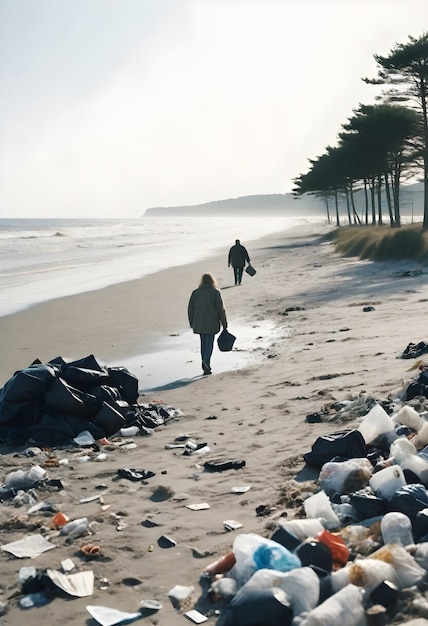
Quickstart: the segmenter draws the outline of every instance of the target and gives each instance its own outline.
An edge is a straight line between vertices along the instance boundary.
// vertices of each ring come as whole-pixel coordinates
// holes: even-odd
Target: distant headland
[[[317,216],[326,214],[326,205],[323,199],[307,194],[297,198],[291,193],[283,194],[266,194],[243,196],[235,198],[212,201],[202,204],[178,206],[147,208],[144,214],[145,217],[174,216],[262,216],[271,215],[276,216],[280,215],[293,216]],[[402,185],[400,191],[401,210],[403,215],[422,214],[423,204],[422,182],[409,185]],[[360,190],[355,192],[354,197],[357,210],[361,210],[364,205],[364,192]],[[339,202],[341,214],[346,211],[345,200],[340,197]],[[334,200],[329,198],[329,208],[332,215],[334,211]]]
[[[308,195],[297,200],[290,192],[285,194],[273,194],[244,196],[236,198],[213,201],[201,204],[184,206],[161,207],[149,208],[145,211],[144,216],[161,216],[182,215],[193,216],[244,215],[273,215],[286,214],[290,216],[298,215],[322,215],[325,211],[325,206],[322,200]]]

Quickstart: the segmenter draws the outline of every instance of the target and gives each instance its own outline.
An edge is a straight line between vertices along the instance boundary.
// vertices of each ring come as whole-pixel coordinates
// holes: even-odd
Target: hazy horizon
[[[136,217],[153,207],[193,205],[242,196],[290,193],[293,179],[308,170],[309,162],[337,142],[337,133],[360,103],[373,103],[378,89],[364,84],[360,78],[377,74],[373,54],[387,54],[396,44],[421,35],[428,16],[426,0],[288,0],[64,0],[16,0],[0,3],[0,75],[3,89],[0,104],[0,217]]]

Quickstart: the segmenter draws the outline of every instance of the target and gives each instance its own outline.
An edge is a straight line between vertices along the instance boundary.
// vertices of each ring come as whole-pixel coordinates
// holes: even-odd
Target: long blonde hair
[[[201,278],[199,286],[209,284],[216,288],[217,288],[217,285],[215,277],[210,273],[204,273]]]

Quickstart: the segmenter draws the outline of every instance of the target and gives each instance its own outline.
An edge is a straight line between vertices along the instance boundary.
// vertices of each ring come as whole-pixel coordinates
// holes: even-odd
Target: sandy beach
[[[151,437],[116,438],[103,448],[105,459],[79,462],[86,449],[44,450],[30,459],[19,450],[1,450],[2,482],[9,471],[43,464],[50,455],[69,463],[46,468],[50,478],[63,480],[64,490],[39,493],[40,500],[51,501],[71,519],[87,517],[91,525],[87,535],[70,541],[49,529],[51,512],[27,515],[28,504],[16,508],[9,502],[0,503],[1,545],[40,531],[57,546],[34,559],[17,559],[4,551],[0,552],[1,600],[8,607],[0,622],[6,626],[16,626],[29,616],[34,626],[97,624],[84,607],[97,604],[131,612],[138,611],[141,600],[159,600],[163,608],[143,616],[144,623],[171,626],[189,623],[182,613],[194,607],[208,616],[209,624],[221,624],[223,607],[209,602],[201,575],[208,564],[230,551],[237,532],[271,535],[279,517],[302,516],[302,499],[314,488],[313,473],[307,471],[303,457],[319,435],[339,429],[333,422],[307,423],[306,416],[336,403],[367,393],[380,400],[393,396],[414,373],[407,370],[414,363],[398,358],[408,344],[426,340],[426,274],[410,263],[375,263],[339,257],[325,237],[329,226],[306,226],[246,243],[257,275],[245,276],[241,287],[233,287],[233,275],[226,262],[227,252],[215,257],[95,291],[44,303],[0,319],[0,385],[37,358],[45,362],[57,356],[72,360],[94,353],[99,362],[119,365],[131,359],[148,369],[144,355],[154,351],[164,339],[189,333],[186,311],[188,298],[205,270],[215,274],[222,292],[231,332],[272,322],[276,331],[249,349],[238,341],[240,351],[251,350],[246,368],[216,373],[216,353],[212,360],[213,376],[201,377],[199,358],[187,357],[185,370],[171,372],[171,384],[187,375],[187,384],[178,384],[140,396],[140,402],[161,402],[180,410],[182,415],[157,428]],[[25,611],[17,606],[18,574],[21,567],[61,569],[61,561],[72,558],[77,571],[93,570],[95,587],[90,598],[56,598],[48,605]],[[183,448],[166,448],[184,434],[209,447],[205,455],[183,455]],[[239,468],[216,473],[204,471],[203,462],[217,457],[246,462]],[[191,597],[180,609],[174,607],[167,594],[176,585],[193,586]],[[118,476],[118,468],[140,468],[155,475],[137,483]],[[89,543],[99,546],[99,553],[91,560],[81,555],[80,546]],[[243,525],[239,530],[226,531],[223,521],[232,519]],[[176,543],[167,549],[157,543],[164,534]],[[207,503],[209,508],[193,511],[187,505]],[[250,486],[246,493],[231,493],[233,487]],[[256,514],[263,506],[268,515]],[[197,349],[199,337],[191,336]],[[131,440],[137,447],[125,447]]]

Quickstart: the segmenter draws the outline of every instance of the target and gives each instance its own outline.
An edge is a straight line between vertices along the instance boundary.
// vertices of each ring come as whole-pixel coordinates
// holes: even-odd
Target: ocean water
[[[135,279],[170,267],[190,263],[220,252],[231,246],[237,237],[245,243],[268,234],[289,229],[299,224],[322,222],[321,218],[267,216],[263,217],[200,217],[144,217],[136,219],[0,219],[0,317],[51,299],[89,291],[127,280]]]

